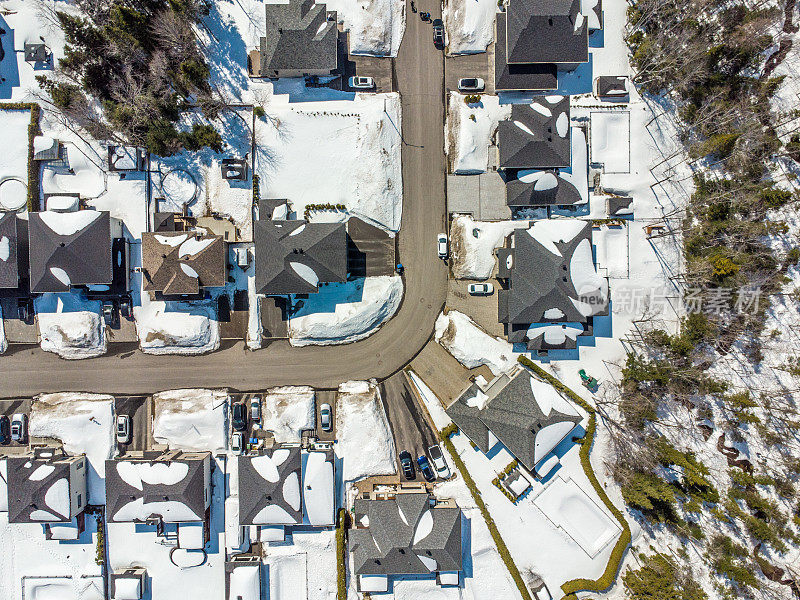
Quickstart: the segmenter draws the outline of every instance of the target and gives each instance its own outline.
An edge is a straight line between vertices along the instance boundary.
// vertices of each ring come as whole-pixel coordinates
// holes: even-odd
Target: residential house
[[[303,220],[284,221],[263,219],[254,222],[255,260],[255,281],[257,293],[267,295],[281,295],[317,293],[320,282],[343,282],[347,281],[348,261],[347,236],[345,223],[309,223]]]
[[[111,289],[124,294],[127,286],[127,255],[121,220],[111,217],[108,211],[80,210],[72,212],[47,211],[30,213],[28,226],[29,248],[30,287],[32,293],[66,292],[75,287]]]
[[[592,250],[590,222],[575,219],[535,221],[528,230],[517,230],[510,235],[510,246],[496,250],[499,263],[498,279],[505,282],[506,288],[498,290],[498,317],[510,342],[526,344],[526,350],[544,354],[553,349],[573,349],[577,347],[577,336],[591,335],[594,317],[608,314],[609,291],[607,278],[597,273]]]
[[[28,287],[28,239],[27,228],[28,222],[13,213],[4,213],[0,218],[0,296],[9,296],[24,295]]]
[[[398,492],[391,498],[357,498],[354,505],[354,528],[349,533],[349,549],[353,556],[353,572],[357,578],[357,587],[362,592],[386,592],[389,588],[389,578],[401,576],[433,576],[442,585],[458,585],[462,566],[462,513],[453,501],[439,501],[428,493],[410,492]]]
[[[575,428],[581,422],[581,416],[572,403],[561,395],[551,386],[533,377],[528,371],[521,369],[513,376],[501,375],[486,385],[473,384],[445,410],[456,425],[483,453],[488,454],[500,443],[530,472],[544,477],[558,462],[551,453]]]
[[[290,0],[286,3],[275,4],[265,3],[266,22],[264,30],[267,34],[261,38],[259,48],[250,52],[248,59],[248,70],[251,77],[270,78],[330,75],[338,67],[338,34],[336,12],[326,10],[326,5],[309,0]]]
[[[144,290],[161,296],[195,296],[202,293],[206,288],[220,287],[226,285],[227,275],[227,245],[221,236],[191,231],[162,231],[158,232],[143,232],[142,237],[142,270],[144,282]]]

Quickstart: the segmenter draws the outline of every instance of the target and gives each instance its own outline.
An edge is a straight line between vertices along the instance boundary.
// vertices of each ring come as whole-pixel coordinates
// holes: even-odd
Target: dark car
[[[423,476],[426,480],[430,482],[436,479],[435,475],[425,455],[422,455],[417,458],[417,463]]]
[[[414,470],[412,455],[407,451],[402,451],[399,456],[402,470],[404,476],[409,480],[413,480],[415,477],[415,468]]]
[[[433,42],[436,47],[440,49],[444,47],[444,32],[443,21],[440,19],[435,19],[432,24],[433,26]]]
[[[237,402],[232,405],[232,426],[235,431],[245,431],[247,428],[247,416],[246,407],[243,402]]]
[[[7,415],[2,415],[0,418],[0,444],[8,444],[10,441],[10,421]]]

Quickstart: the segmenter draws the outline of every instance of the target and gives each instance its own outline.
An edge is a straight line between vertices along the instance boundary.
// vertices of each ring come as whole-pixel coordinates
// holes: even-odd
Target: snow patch
[[[442,313],[436,320],[434,339],[439,343],[462,364],[469,369],[487,365],[495,376],[509,372],[515,369],[517,364],[512,345],[506,341],[492,336],[485,332],[467,316],[457,311],[451,310],[446,314]],[[479,403],[479,398],[474,401]]]

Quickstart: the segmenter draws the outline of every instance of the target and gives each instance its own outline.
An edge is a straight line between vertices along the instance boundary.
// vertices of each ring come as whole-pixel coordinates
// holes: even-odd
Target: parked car
[[[10,432],[10,421],[7,415],[0,415],[0,444],[7,444],[11,441]]]
[[[469,294],[474,295],[491,295],[495,289],[491,283],[473,283],[468,285],[468,290]]]
[[[132,316],[132,307],[131,309],[132,303],[130,297],[123,297],[120,301],[120,313],[123,318],[130,319]]]
[[[448,242],[447,237],[445,233],[439,233],[437,236],[437,251],[439,258],[446,259],[448,255]]]
[[[443,21],[437,18],[433,20],[433,42],[435,46],[439,49],[444,48],[444,32]]]
[[[116,317],[114,303],[113,301],[104,301],[102,304],[103,317],[105,324],[110,326],[114,324],[116,320]]]
[[[243,454],[245,446],[244,443],[244,436],[242,432],[234,432],[231,439],[231,449],[234,453],[239,454]]]
[[[461,78],[458,82],[458,88],[460,91],[477,92],[483,91],[485,88],[485,83],[483,79],[479,78]]]
[[[321,428],[327,432],[331,431],[332,427],[332,411],[331,406],[327,403],[323,403],[320,408],[320,414]]]
[[[404,476],[409,480],[413,480],[415,477],[415,468],[414,470],[412,455],[407,451],[402,451],[399,456],[402,470]]]
[[[420,455],[417,459],[417,463],[424,478],[429,482],[434,481],[436,477],[425,455]]]
[[[373,78],[368,76],[353,76],[349,78],[348,83],[349,87],[356,89],[375,89],[375,82]]]
[[[128,444],[131,440],[131,419],[129,415],[118,415],[116,422],[116,434],[117,442],[123,444]]]
[[[25,323],[30,323],[32,319],[33,315],[33,305],[32,300],[28,299],[19,299],[17,306],[17,315],[20,320]]]
[[[232,405],[232,418],[231,420],[234,431],[242,432],[247,429],[247,422],[248,422],[246,405],[242,402],[237,402]]]
[[[443,479],[448,479],[451,475],[449,468],[446,463],[443,454],[439,445],[434,445],[428,448],[428,454],[430,457],[434,468],[438,476]]]
[[[251,399],[250,408],[250,416],[252,420],[256,422],[260,422],[261,418],[261,398],[258,396],[256,396]]]
[[[27,431],[26,425],[27,423],[27,418],[25,414],[17,413],[12,416],[10,430],[11,428],[11,439],[14,441],[21,442],[26,439]]]

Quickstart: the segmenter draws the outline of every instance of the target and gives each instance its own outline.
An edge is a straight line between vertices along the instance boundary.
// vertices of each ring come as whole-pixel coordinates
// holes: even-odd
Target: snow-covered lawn
[[[168,445],[170,449],[221,452],[227,449],[227,410],[228,396],[226,392],[221,390],[193,389],[163,391],[153,396],[154,407],[153,438],[156,443]]]
[[[0,121],[4,134],[4,150],[0,157],[0,207],[9,210],[15,210],[25,206],[27,195],[27,186],[28,178],[27,161],[29,141],[28,136],[28,128],[31,117],[30,110],[0,110]]]
[[[338,438],[335,450],[337,457],[343,460],[342,481],[346,483],[374,475],[387,475],[396,473],[394,441],[382,405],[377,385],[357,381],[340,384],[337,397],[336,426]]]
[[[196,355],[216,350],[220,343],[220,335],[215,306],[208,303],[169,302],[150,300],[145,291],[142,295],[142,305],[134,307],[137,332],[142,351],[149,354],[175,354]]]
[[[337,10],[337,18],[343,25],[345,31],[349,31],[350,50],[351,54],[363,54],[383,56],[396,56],[405,30],[405,0],[325,0],[327,10]]]
[[[445,0],[443,13],[448,53],[453,54],[467,54],[484,52],[493,40],[494,32],[494,20],[498,5],[497,0]]]
[[[292,544],[264,545],[264,561],[269,573],[269,598],[277,600],[292,600],[299,597],[305,600],[330,600],[336,597],[336,552],[335,533],[332,529],[322,531],[295,531],[292,535]]]
[[[491,276],[495,263],[494,250],[501,247],[504,243],[506,237],[516,229],[529,227],[528,221],[509,221],[487,222],[474,221],[470,215],[456,215],[451,222],[450,236],[451,269],[455,277],[461,279],[486,279]]]
[[[591,154],[592,162],[602,164],[606,173],[627,173],[630,169],[630,114],[628,110],[620,111],[609,112],[592,111],[590,120],[591,132]]]
[[[435,340],[467,368],[476,368],[484,364],[488,366],[494,375],[510,372],[516,368],[517,362],[512,345],[506,341],[489,335],[467,316],[457,311],[451,310],[446,314],[442,313],[437,319],[435,326]]]
[[[34,304],[38,319],[40,334],[40,343],[43,350],[53,352],[66,359],[79,359],[96,357],[105,353],[107,349],[107,342],[105,334],[105,324],[102,317],[100,301],[88,301],[78,290],[70,293],[54,294],[44,294],[35,299]]]
[[[265,108],[267,117],[256,122],[256,170],[260,177],[260,194],[262,198],[287,198],[298,217],[302,218],[308,205],[345,205],[346,212],[325,210],[315,211],[309,216],[312,221],[343,220],[351,215],[389,231],[397,231],[400,226],[402,203],[402,184],[400,150],[400,102],[398,93],[383,94],[356,94],[352,100],[289,103],[286,96],[272,96]]]
[[[481,95],[479,103],[466,104],[464,100],[466,96],[456,92],[451,92],[449,98],[447,120],[445,128],[445,151],[448,155],[452,172],[459,174],[472,174],[486,172],[488,165],[488,147],[500,121],[509,118],[511,114],[511,104],[501,105],[497,96]]]
[[[57,439],[61,441],[65,450],[71,454],[86,454],[88,462],[87,483],[90,504],[103,504],[105,500],[104,476],[105,472],[105,460],[112,458],[116,450],[114,411],[114,401],[113,396],[82,393],[58,393],[40,395],[34,399],[31,409],[29,431],[31,436]]]
[[[286,386],[269,389],[265,392],[262,398],[262,421],[263,429],[272,432],[276,443],[296,443],[301,441],[301,431],[313,429],[315,424],[315,394],[313,388],[305,386]]]
[[[303,306],[289,320],[289,332],[290,342],[293,346],[342,344],[352,342],[370,336],[386,321],[393,316],[400,304],[403,293],[402,277],[396,275],[361,278],[343,283],[329,283],[320,287],[320,291],[303,300]]]

